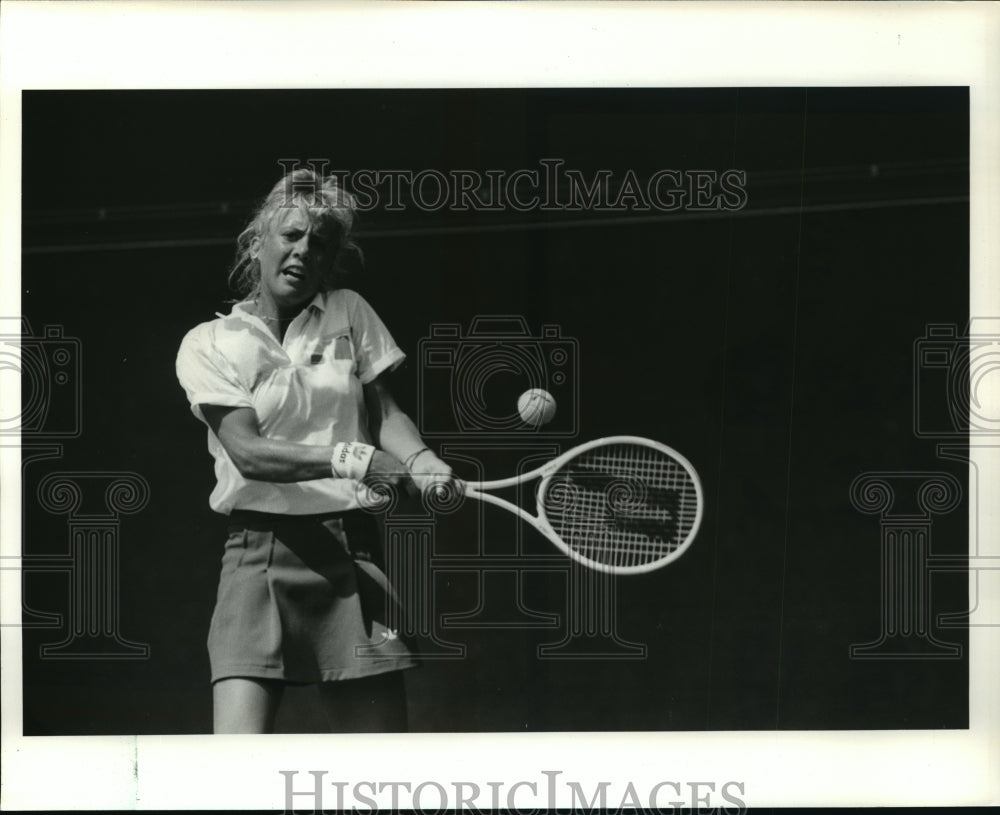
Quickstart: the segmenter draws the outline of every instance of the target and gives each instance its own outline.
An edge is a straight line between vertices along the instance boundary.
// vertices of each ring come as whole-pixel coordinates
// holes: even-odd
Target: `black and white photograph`
[[[343,80],[331,73],[260,82],[252,72],[216,79],[78,84],[5,77],[5,101],[17,80],[19,151],[4,150],[4,197],[20,214],[5,225],[3,330],[4,415],[4,760],[13,741],[72,760],[73,750],[120,743],[136,769],[98,808],[201,806],[338,809],[542,807],[634,809],[885,802],[866,797],[882,777],[895,802],[989,803],[997,792],[972,745],[996,744],[996,688],[981,680],[1000,628],[996,537],[990,525],[1000,418],[1000,312],[983,196],[996,196],[996,163],[981,165],[983,118],[996,128],[997,94],[943,72],[836,82],[821,72],[688,80],[676,71],[662,79],[596,81],[583,61],[579,80],[410,80],[398,63]],[[789,798],[775,797],[767,762],[835,753],[845,760],[840,793],[788,778]],[[913,768],[864,763],[866,751],[940,750],[941,766],[981,785],[958,792],[939,779],[905,787]],[[267,799],[221,789],[200,800],[167,779],[196,754],[201,778],[241,779]],[[28,784],[5,784],[5,809],[33,809]],[[285,61],[309,44],[273,31]],[[263,751],[243,771],[231,764],[243,749]],[[655,766],[629,767],[647,746]],[[575,743],[564,761],[546,745]],[[357,763],[384,753],[384,770]]]

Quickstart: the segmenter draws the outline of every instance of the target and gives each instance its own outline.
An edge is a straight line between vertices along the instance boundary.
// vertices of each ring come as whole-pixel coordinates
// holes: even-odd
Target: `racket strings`
[[[572,459],[551,478],[542,500],[547,520],[558,536],[578,554],[596,562],[617,567],[640,566],[667,557],[684,543],[696,522],[698,498],[696,486],[686,467],[661,450],[636,444],[617,443],[591,449]]]

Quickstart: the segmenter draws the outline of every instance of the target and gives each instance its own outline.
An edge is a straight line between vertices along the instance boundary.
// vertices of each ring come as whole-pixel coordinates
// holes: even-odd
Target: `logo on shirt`
[[[310,364],[321,364],[327,349],[332,343],[333,347],[332,360],[352,360],[354,357],[349,335],[347,334],[340,335],[332,335],[321,338],[314,349],[310,357]]]

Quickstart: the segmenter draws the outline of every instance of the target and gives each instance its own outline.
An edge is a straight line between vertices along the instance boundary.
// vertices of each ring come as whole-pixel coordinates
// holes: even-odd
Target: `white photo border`
[[[970,316],[1000,316],[1000,48],[1000,6],[992,3],[832,3],[824,2],[654,3],[273,3],[42,3],[9,0],[0,7],[0,210],[0,299],[8,310],[20,293],[21,91],[29,89],[129,88],[706,87],[933,85],[969,86],[971,112]],[[286,788],[278,770],[298,770],[297,790],[309,785],[309,770],[326,770],[328,779],[442,783],[535,781],[540,795],[534,800],[525,787],[516,800],[523,806],[568,805],[569,800],[543,801],[544,770],[584,783],[602,779],[643,790],[662,782],[742,783],[741,800],[754,806],[972,805],[1000,803],[1000,780],[992,763],[1000,753],[1000,627],[969,628],[970,666],[969,729],[965,731],[845,731],[702,733],[411,734],[406,736],[140,737],[21,737],[20,581],[10,567],[20,552],[20,464],[16,447],[0,451],[2,578],[3,809],[284,809]],[[979,506],[980,554],[1000,555],[997,508]],[[981,496],[1000,494],[997,455],[977,455]],[[998,597],[987,596],[975,611],[986,619],[999,618]],[[289,62],[259,58],[287,36]],[[18,406],[20,393],[7,387],[0,399]]]

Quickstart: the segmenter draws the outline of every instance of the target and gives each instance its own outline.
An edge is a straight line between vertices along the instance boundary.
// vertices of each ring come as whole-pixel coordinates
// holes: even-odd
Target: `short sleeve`
[[[389,331],[374,310],[362,296],[350,290],[345,290],[349,317],[354,341],[357,364],[357,376],[362,384],[369,384],[385,371],[395,369],[405,358],[405,354],[399,349]]]
[[[181,344],[176,361],[176,371],[179,382],[185,391],[193,412],[198,418],[204,420],[198,405],[209,404],[236,407],[254,407],[250,395],[240,383],[232,367],[212,341],[211,323],[205,323],[188,332]]]

